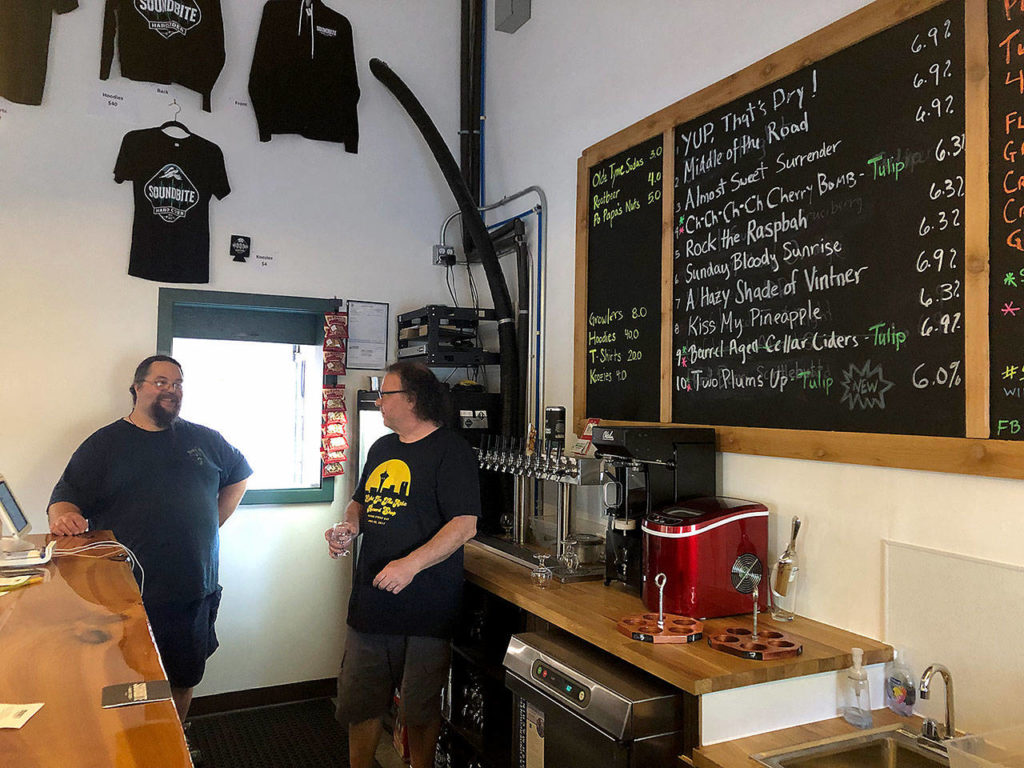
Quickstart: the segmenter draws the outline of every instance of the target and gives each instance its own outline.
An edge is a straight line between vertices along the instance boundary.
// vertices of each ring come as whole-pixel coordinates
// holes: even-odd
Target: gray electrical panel
[[[515,32],[531,18],[531,0],[495,0],[495,9],[494,13],[495,23],[495,30],[511,34]]]

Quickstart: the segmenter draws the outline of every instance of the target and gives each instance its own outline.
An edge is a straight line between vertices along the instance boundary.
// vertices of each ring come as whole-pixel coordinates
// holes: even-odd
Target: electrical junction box
[[[455,250],[453,246],[438,245],[434,245],[432,249],[432,260],[434,265],[443,266],[454,266],[456,259]]]
[[[531,0],[495,0],[495,30],[511,34],[515,32],[531,18]]]

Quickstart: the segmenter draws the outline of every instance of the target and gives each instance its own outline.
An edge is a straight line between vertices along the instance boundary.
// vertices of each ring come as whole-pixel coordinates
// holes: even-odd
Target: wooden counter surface
[[[465,548],[465,567],[467,580],[543,619],[683,690],[696,695],[846,668],[852,664],[850,649],[855,646],[864,649],[864,664],[880,663],[892,659],[892,647],[878,641],[801,617],[791,622],[777,623],[766,613],[759,618],[759,627],[774,628],[797,637],[804,647],[802,655],[794,658],[770,661],[754,661],[732,656],[709,647],[706,638],[737,622],[734,617],[704,621],[704,640],[684,645],[654,645],[633,640],[617,632],[617,621],[624,616],[646,612],[641,599],[626,592],[617,584],[605,587],[602,581],[555,585],[549,589],[539,589],[530,583],[530,569],[505,559],[472,541]]]
[[[761,764],[751,758],[751,754],[780,749],[804,743],[860,732],[840,717],[695,749],[692,763],[699,768],[764,768]],[[873,711],[875,728],[900,723],[916,734],[920,729],[921,718],[904,718],[886,709]]]
[[[188,768],[192,765],[173,703],[168,701],[104,709],[99,705],[104,685],[166,679],[151,633],[136,583],[126,562],[107,558],[115,554],[111,548],[78,556],[61,555],[62,551],[93,541],[113,538],[109,531],[96,531],[80,537],[59,538],[54,560],[47,566],[49,580],[0,595],[0,703],[21,704],[41,702],[45,705],[20,729],[0,729],[0,765],[30,768]],[[51,536],[32,536],[38,542],[48,541]]]

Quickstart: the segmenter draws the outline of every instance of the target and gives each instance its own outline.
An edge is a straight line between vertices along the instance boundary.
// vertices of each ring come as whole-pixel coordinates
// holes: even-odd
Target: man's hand
[[[52,505],[49,511],[49,518],[50,532],[55,535],[64,536],[84,534],[88,529],[88,521],[74,505],[65,502]]]
[[[420,570],[407,558],[400,558],[389,563],[378,573],[373,582],[373,586],[396,594],[409,584]]]

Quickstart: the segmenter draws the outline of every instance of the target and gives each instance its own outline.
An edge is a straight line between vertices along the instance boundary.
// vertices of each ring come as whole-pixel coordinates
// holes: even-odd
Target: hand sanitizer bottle
[[[873,719],[870,707],[870,700],[869,683],[866,670],[862,667],[863,651],[859,648],[853,648],[851,652],[854,665],[847,671],[844,690],[844,703],[842,714],[845,720],[852,725],[862,729],[872,727]]]
[[[885,701],[889,709],[898,714],[905,717],[911,715],[916,701],[916,690],[915,679],[909,668],[904,662],[904,655],[897,650],[891,663],[887,665],[885,677]]]

